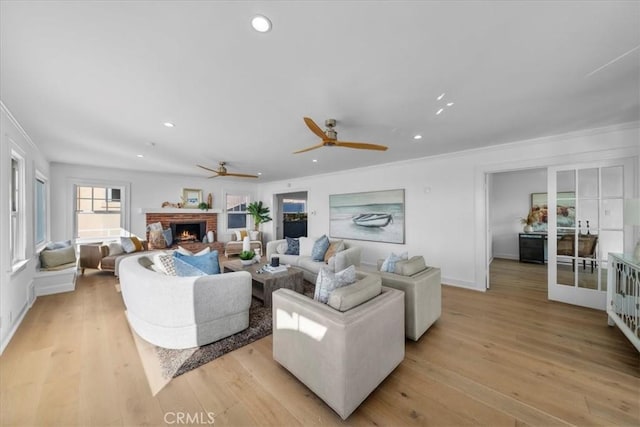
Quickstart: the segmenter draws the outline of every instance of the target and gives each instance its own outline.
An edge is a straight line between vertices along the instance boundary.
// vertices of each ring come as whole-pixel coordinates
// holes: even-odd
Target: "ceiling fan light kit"
[[[386,151],[389,147],[381,145],[368,143],[340,141],[337,138],[337,131],[335,131],[336,121],[335,119],[329,119],[325,120],[326,131],[323,131],[310,117],[304,117],[304,122],[311,131],[320,138],[321,138],[322,143],[293,152],[296,154],[305,152],[326,146],[335,146],[356,149],[374,150],[381,151]]]

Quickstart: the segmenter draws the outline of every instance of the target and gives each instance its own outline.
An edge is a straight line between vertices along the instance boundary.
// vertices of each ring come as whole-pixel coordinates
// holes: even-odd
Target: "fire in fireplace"
[[[206,221],[201,222],[173,222],[169,224],[176,242],[201,242],[206,234]]]

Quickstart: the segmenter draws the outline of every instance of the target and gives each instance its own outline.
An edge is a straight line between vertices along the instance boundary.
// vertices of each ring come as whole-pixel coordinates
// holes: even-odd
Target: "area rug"
[[[264,307],[260,300],[253,298],[250,308],[249,327],[238,333],[213,343],[200,347],[181,350],[176,350],[161,348],[147,342],[138,336],[135,332],[131,330],[151,391],[154,396],[160,391],[174,378],[211,361],[229,352],[247,345],[272,333],[272,319],[270,307]],[[304,294],[313,298],[314,285],[304,281]]]

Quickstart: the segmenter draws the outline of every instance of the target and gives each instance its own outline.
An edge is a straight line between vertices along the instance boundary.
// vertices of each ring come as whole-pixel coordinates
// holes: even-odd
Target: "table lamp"
[[[624,221],[625,225],[640,226],[640,199],[624,199]],[[640,239],[636,245],[633,256],[636,261],[640,262]]]

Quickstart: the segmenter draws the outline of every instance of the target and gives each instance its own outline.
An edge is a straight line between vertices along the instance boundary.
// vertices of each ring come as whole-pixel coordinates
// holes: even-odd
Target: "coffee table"
[[[272,292],[281,288],[291,289],[301,294],[303,293],[303,272],[295,267],[289,267],[286,272],[272,273],[267,272],[257,273],[266,263],[257,263],[244,267],[240,261],[228,261],[223,264],[223,272],[248,271],[252,276],[252,295],[263,301],[264,307],[271,307],[272,303]]]

